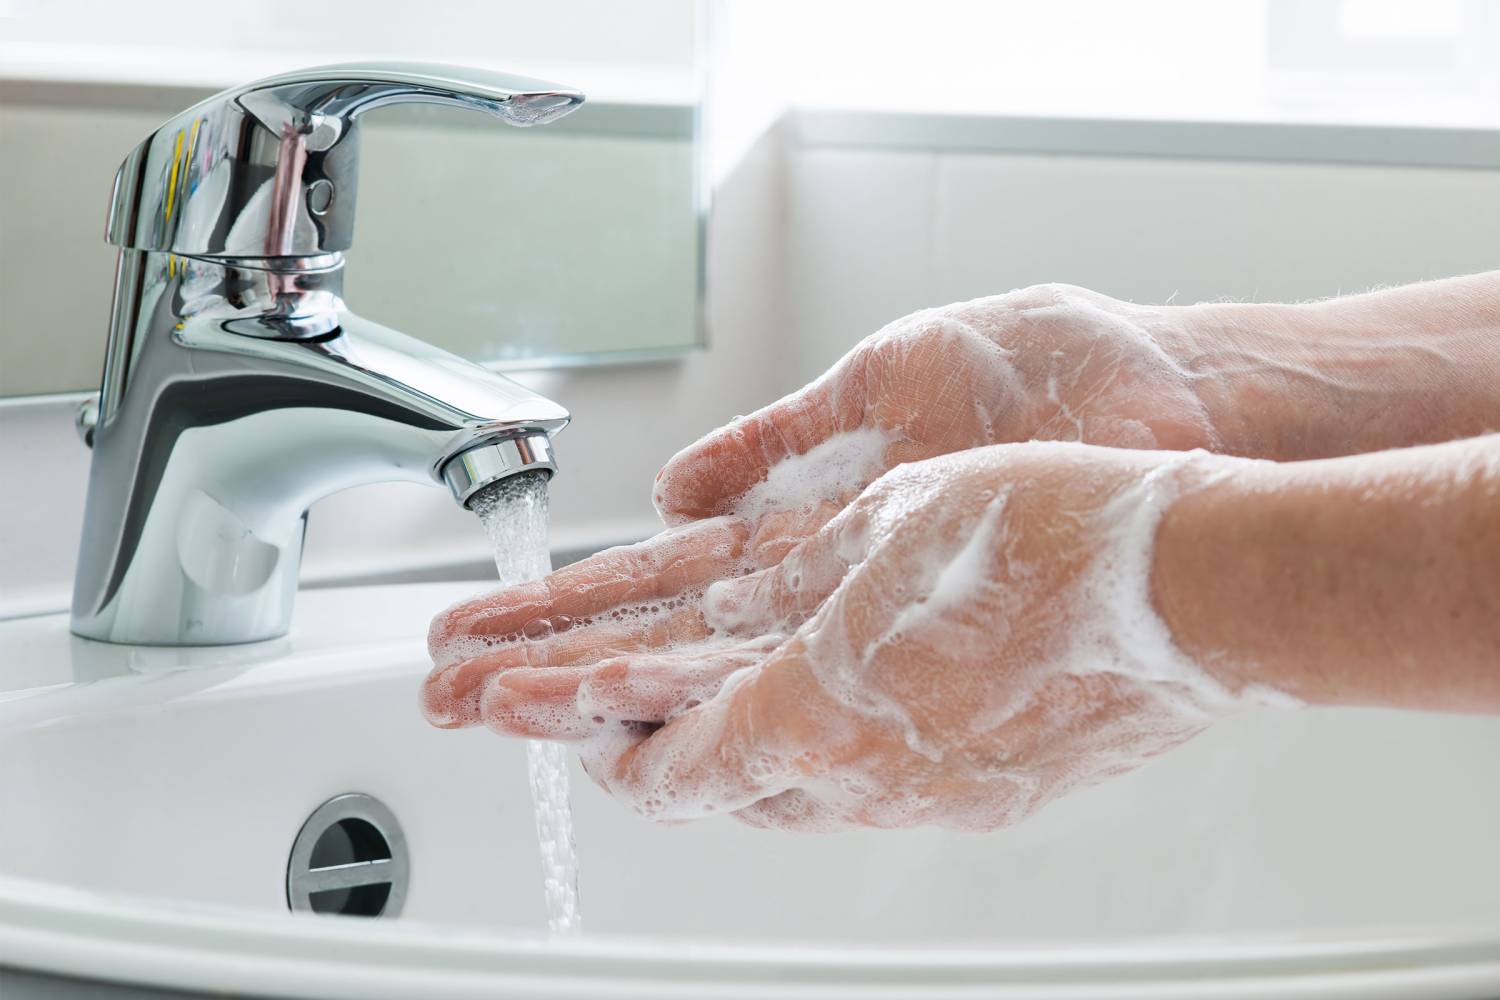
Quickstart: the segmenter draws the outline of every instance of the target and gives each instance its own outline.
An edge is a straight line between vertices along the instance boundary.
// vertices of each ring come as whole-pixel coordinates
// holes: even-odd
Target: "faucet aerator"
[[[544,432],[524,434],[487,442],[467,449],[446,462],[442,467],[441,476],[460,505],[468,509],[476,495],[486,487],[516,474],[528,472],[540,472],[550,477],[557,472],[550,437]]]

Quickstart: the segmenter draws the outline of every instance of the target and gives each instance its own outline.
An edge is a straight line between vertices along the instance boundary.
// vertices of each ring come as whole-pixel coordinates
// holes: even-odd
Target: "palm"
[[[772,565],[797,541],[812,534],[881,474],[901,464],[986,445],[1034,440],[1078,441],[1106,446],[1179,450],[1214,446],[1216,438],[1186,371],[1159,348],[1151,332],[1155,314],[1078,289],[1044,286],[911,314],[865,339],[812,385],[697,442],[674,458],[658,477],[654,498],[669,525],[725,514],[750,515],[755,564]],[[749,512],[741,502],[778,464],[861,430],[876,430],[886,437],[885,451],[877,463],[847,463],[852,474],[812,501],[764,504]]]

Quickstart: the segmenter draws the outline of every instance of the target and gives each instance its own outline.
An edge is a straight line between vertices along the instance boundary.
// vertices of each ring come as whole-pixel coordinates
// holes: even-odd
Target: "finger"
[[[506,735],[569,741],[597,734],[601,728],[646,723],[655,725],[717,695],[726,678],[737,671],[762,662],[775,645],[764,639],[724,649],[624,657],[590,665],[542,668],[520,667],[495,674],[486,682],[479,696],[478,715],[488,727]]]
[[[748,544],[749,561],[751,565],[761,568],[772,566],[781,561],[789,551],[816,534],[858,495],[858,491],[852,489],[837,497],[818,501],[808,507],[795,507],[768,512],[757,520]]]
[[[572,665],[589,664],[638,651],[660,649],[701,641],[710,633],[697,607],[680,607],[666,611],[659,610],[641,615],[624,615],[587,625],[576,626],[546,638],[508,642],[479,656],[435,668],[425,681],[422,699],[424,713],[430,723],[441,728],[459,728],[481,722],[479,699],[483,686],[497,674],[522,668],[555,668]]]
[[[434,618],[429,635],[429,649],[437,664],[471,658],[499,640],[540,637],[617,608],[637,608],[673,598],[737,571],[744,557],[748,526],[732,519],[717,519],[666,531],[639,544],[611,549],[557,571],[546,578],[463,601]]]
[[[645,817],[665,821],[687,820],[736,811],[795,786],[806,779],[805,762],[811,758],[807,739],[810,728],[798,714],[806,708],[808,693],[804,685],[792,679],[809,676],[800,662],[800,651],[790,651],[786,643],[759,669],[738,674],[714,699],[681,714],[646,739],[627,747],[604,771],[607,788]]]
[[[426,721],[435,727],[447,729],[462,728],[478,724],[481,720],[479,709],[479,697],[483,684],[497,672],[527,667],[530,651],[525,643],[513,643],[481,657],[433,668],[425,679],[421,693],[421,708]]]
[[[827,599],[843,580],[851,565],[847,557],[856,551],[845,544],[847,527],[860,518],[859,512],[851,512],[848,516],[833,522],[788,552],[778,564],[742,577],[723,580],[711,585],[705,593],[702,604],[705,621],[711,629],[733,635],[753,635],[765,633],[794,631]]]
[[[601,726],[581,716],[575,707],[578,688],[595,668],[590,667],[520,668],[495,675],[484,687],[480,700],[479,715],[489,728],[504,735],[551,740],[576,740],[595,734]]]
[[[704,649],[616,658],[597,667],[578,689],[577,706],[579,714],[599,724],[609,719],[663,723],[717,696],[728,677],[739,671],[761,665],[782,640],[783,636],[762,636],[749,642],[717,650]]]
[[[732,814],[735,819],[755,828],[802,832],[832,832],[851,828],[856,825],[834,808],[818,800],[806,790],[794,788],[759,801]]]
[[[578,744],[576,748],[580,765],[596,786],[608,794],[613,794],[610,785],[614,764],[634,746],[642,742],[661,728],[647,723],[620,723],[618,727],[610,725],[603,726],[595,736]]]
[[[732,502],[767,477],[771,468],[791,455],[802,455],[838,433],[862,426],[865,418],[864,381],[865,346],[855,348],[821,378],[801,390],[704,437],[672,458],[657,476],[654,501],[658,511],[669,525],[731,512]]]

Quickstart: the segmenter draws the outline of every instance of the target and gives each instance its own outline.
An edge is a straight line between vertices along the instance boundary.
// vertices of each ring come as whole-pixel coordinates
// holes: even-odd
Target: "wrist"
[[[1257,544],[1254,537],[1262,525],[1244,519],[1246,496],[1274,492],[1278,466],[1272,462],[1217,458],[1212,475],[1201,475],[1179,487],[1171,504],[1163,512],[1154,538],[1149,583],[1151,603],[1176,648],[1234,696],[1270,688],[1307,701],[1307,690],[1277,675],[1264,650],[1244,632],[1266,629],[1266,619],[1256,605],[1257,596],[1273,585],[1276,572],[1269,549]]]
[[[1097,555],[1098,576],[1084,583],[1093,601],[1111,617],[1107,628],[1116,671],[1163,683],[1210,717],[1245,702],[1284,701],[1254,669],[1256,665],[1225,644],[1219,626],[1232,612],[1233,593],[1218,594],[1206,602],[1198,591],[1205,565],[1196,558],[1201,523],[1189,518],[1186,533],[1172,524],[1184,520],[1175,512],[1203,497],[1211,497],[1226,485],[1244,484],[1275,464],[1196,452],[1127,452],[1130,471],[1103,511],[1106,526]],[[1206,568],[1221,581],[1234,575],[1210,563]]]
[[[1209,303],[1168,309],[1163,317],[1169,354],[1186,374],[1216,434],[1219,452],[1242,457],[1290,460],[1330,456],[1362,449],[1350,441],[1357,408],[1376,406],[1383,387],[1395,381],[1379,371],[1392,360],[1376,339],[1335,344],[1320,329],[1319,317],[1307,307],[1293,304]],[[1340,369],[1363,372],[1353,383],[1339,376]]]
[[[1493,389],[1500,372],[1500,277],[1485,275],[1307,304],[1213,303],[1161,309],[1158,341],[1187,375],[1218,437],[1217,449],[1227,454],[1287,461],[1334,457],[1476,436],[1500,427],[1500,396]]]
[[[1277,691],[1308,704],[1383,706],[1455,711],[1500,710],[1500,671],[1495,670],[1493,651],[1500,642],[1500,588],[1492,569],[1500,559],[1500,525],[1494,517],[1500,482],[1493,463],[1500,441],[1490,437],[1319,461],[1284,463],[1224,460],[1228,472],[1199,489],[1182,491],[1159,520],[1151,566],[1151,600],[1175,646],[1234,693]]]

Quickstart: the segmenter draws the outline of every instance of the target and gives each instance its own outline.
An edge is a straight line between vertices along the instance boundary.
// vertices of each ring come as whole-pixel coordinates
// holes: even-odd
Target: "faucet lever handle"
[[[358,174],[358,119],[365,111],[395,103],[442,104],[479,110],[517,127],[548,123],[574,110],[584,99],[580,92],[554,84],[476,68],[414,63],[350,63],[311,68],[273,76],[221,92],[174,117],[141,142],[126,158],[117,172],[106,228],[106,241],[120,247],[201,256],[246,257],[309,257],[348,249],[352,241]]]

